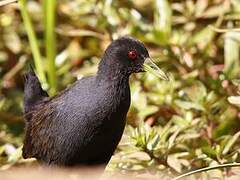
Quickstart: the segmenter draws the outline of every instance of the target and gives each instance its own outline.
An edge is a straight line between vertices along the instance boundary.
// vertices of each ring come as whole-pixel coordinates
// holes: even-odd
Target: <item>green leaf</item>
[[[147,148],[150,150],[154,150],[159,142],[160,138],[159,134],[156,134],[152,140],[147,144]]]
[[[227,143],[225,147],[222,152],[222,155],[226,155],[237,141],[238,140],[240,135],[240,131],[233,136],[232,137]]]
[[[175,133],[171,135],[168,141],[168,149],[170,149],[175,145],[175,141],[177,137],[180,132],[180,129],[178,129],[178,130],[174,132]]]
[[[205,48],[212,40],[215,34],[215,33],[210,27],[206,27],[202,29],[202,30],[195,34],[193,36],[190,40],[189,38],[189,44],[190,46],[194,45],[198,45],[201,49],[205,49]]]
[[[195,81],[193,85],[185,89],[185,90],[187,94],[191,100],[191,101],[202,104],[205,99],[207,95],[207,91],[206,88],[203,83],[199,81]]]
[[[154,39],[156,43],[161,44],[165,44],[168,42],[171,31],[171,19],[172,13],[170,5],[168,1],[169,0],[155,0],[155,4],[154,19]]]
[[[235,78],[239,73],[239,60],[240,58],[239,53],[240,33],[238,32],[228,32],[225,34],[224,43],[224,71],[228,78]]]
[[[143,109],[139,112],[139,116],[142,118],[148,117],[147,116],[152,114],[158,111],[159,108],[156,106],[147,106],[147,107]]]
[[[217,155],[215,149],[214,149],[210,146],[206,146],[202,147],[203,154],[204,153],[209,157],[215,159],[216,159],[217,156],[215,155]]]
[[[228,99],[229,103],[239,106],[240,106],[240,96],[232,96],[228,97]]]
[[[185,119],[179,116],[175,115],[172,117],[172,121],[180,128],[184,128],[189,126],[190,125],[189,121],[188,121]]]
[[[16,151],[9,156],[8,161],[8,162],[12,163],[16,163],[18,160],[22,158],[22,146],[20,146],[20,147],[16,149]]]
[[[203,106],[197,103],[186,101],[178,100],[176,100],[174,101],[176,105],[182,108],[187,110],[194,109],[198,110],[203,111],[205,110]]]

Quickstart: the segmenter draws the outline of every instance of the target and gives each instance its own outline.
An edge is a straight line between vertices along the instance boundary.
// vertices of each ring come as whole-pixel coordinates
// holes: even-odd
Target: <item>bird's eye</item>
[[[134,50],[132,50],[128,52],[128,57],[133,60],[137,58],[137,52]]]

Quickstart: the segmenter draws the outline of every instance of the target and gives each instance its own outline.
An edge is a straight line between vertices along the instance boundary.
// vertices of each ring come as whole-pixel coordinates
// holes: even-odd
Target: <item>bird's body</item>
[[[128,83],[128,79],[125,80],[120,88],[111,88],[114,86],[118,86],[114,80],[114,82],[104,83],[98,82],[95,77],[89,77],[77,82],[70,88],[66,90],[58,96],[52,99],[45,99],[31,111],[31,118],[37,121],[34,123],[29,122],[27,129],[27,135],[23,152],[25,157],[32,156],[49,164],[74,165],[75,163],[82,164],[99,164],[108,162],[120,139],[125,125],[125,117],[129,107],[130,101],[130,92]],[[34,140],[30,138],[34,136]]]
[[[48,97],[46,93],[42,90],[39,81],[32,71],[26,75],[24,104],[25,108],[26,133],[23,150],[23,157],[26,158],[34,157],[48,164],[63,165],[72,166],[70,165],[106,164],[110,159],[117,145],[120,140],[124,129],[126,116],[130,105],[130,98],[129,77],[131,73],[142,71],[143,59],[149,55],[142,43],[131,38],[122,38],[113,42],[106,51],[103,58],[100,63],[98,72],[96,76],[88,77],[78,80],[69,88],[52,98]],[[131,61],[132,55],[127,52],[133,49],[143,56]],[[124,48],[124,42],[128,43]],[[123,50],[127,50],[126,56]]]

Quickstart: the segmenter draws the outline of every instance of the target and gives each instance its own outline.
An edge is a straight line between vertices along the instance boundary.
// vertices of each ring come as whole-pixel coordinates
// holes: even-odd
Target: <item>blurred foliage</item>
[[[161,80],[148,73],[131,75],[131,84],[132,102],[128,117],[128,124],[120,144],[108,167],[109,171],[148,173],[160,174],[161,172],[180,173],[203,167],[230,162],[240,162],[240,144],[239,140],[240,132],[239,114],[240,100],[239,60],[240,38],[240,0],[146,0],[142,1],[132,0],[74,0],[70,1],[64,0],[58,1],[56,9],[56,44],[52,48],[56,45],[56,52],[55,63],[49,64],[49,59],[54,58],[55,54],[46,55],[50,52],[46,46],[52,38],[44,38],[47,14],[42,0],[37,1],[27,1],[26,7],[30,15],[40,52],[44,73],[56,69],[56,77],[53,73],[51,79],[47,80],[50,89],[57,84],[58,92],[80,77],[94,74],[97,69],[97,64],[104,50],[111,40],[124,35],[131,35],[143,41],[147,46],[151,55],[162,69],[170,74],[171,81],[167,82]],[[22,103],[23,87],[23,81],[21,77],[28,67],[27,64],[33,64],[33,57],[26,30],[21,17],[20,10],[17,4],[0,7],[0,134],[0,158],[1,170],[25,162],[20,157],[23,133]],[[221,177],[225,175],[227,171],[215,170],[205,178]],[[52,85],[50,81],[54,81]]]

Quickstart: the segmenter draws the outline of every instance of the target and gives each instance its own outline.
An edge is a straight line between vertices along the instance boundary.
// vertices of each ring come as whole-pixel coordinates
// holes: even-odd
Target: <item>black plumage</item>
[[[88,77],[78,80],[69,88],[52,98],[48,97],[47,93],[42,90],[38,79],[32,71],[26,74],[25,82],[24,101],[24,110],[26,125],[26,131],[23,149],[23,158],[29,158],[34,157],[47,164],[62,165],[68,166],[75,165],[89,165],[106,164],[110,159],[121,138],[124,129],[126,116],[130,105],[130,99],[129,77],[131,73],[135,73],[143,71],[143,64],[145,59],[149,57],[148,51],[141,42],[130,37],[123,37],[112,42],[106,50],[100,63],[98,69],[96,76]]]

